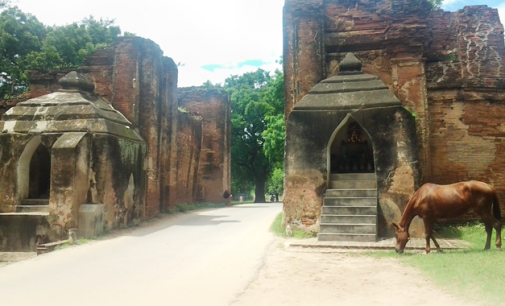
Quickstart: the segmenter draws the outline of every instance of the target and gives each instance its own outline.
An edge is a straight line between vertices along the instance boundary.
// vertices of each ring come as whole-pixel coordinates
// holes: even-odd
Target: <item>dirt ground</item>
[[[257,277],[231,305],[235,306],[280,305],[316,305],[320,306],[331,305],[348,306],[391,305],[427,305],[435,303],[439,305],[452,305],[465,306],[476,305],[458,298],[436,287],[417,270],[403,265],[397,260],[393,258],[377,258],[368,256],[355,252],[330,251],[326,249],[304,249],[288,247],[285,239],[278,238],[270,248],[263,266],[260,270]]]
[[[396,305],[394,304],[414,306],[434,304],[448,306],[454,305],[461,306],[477,306],[478,304],[463,300],[437,287],[417,270],[411,267],[402,265],[399,261],[393,258],[377,258],[346,250],[289,247],[289,242],[294,241],[276,237],[264,258],[264,264],[258,271],[257,275],[230,305],[235,306],[277,306],[281,305],[298,306],[316,305],[321,306],[332,305],[345,306]],[[36,253],[0,253],[0,267],[36,256]],[[130,233],[133,229],[123,229],[101,236],[99,240],[108,240]],[[139,228],[162,224],[162,219],[143,223]]]

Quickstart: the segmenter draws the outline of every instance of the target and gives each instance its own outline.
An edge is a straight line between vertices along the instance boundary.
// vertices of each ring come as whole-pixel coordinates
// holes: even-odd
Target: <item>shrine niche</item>
[[[357,122],[351,119],[349,119],[342,127],[337,128],[335,137],[330,147],[330,165],[331,173],[374,173],[374,166],[372,142],[369,136]]]
[[[29,178],[29,199],[49,199],[50,190],[51,164],[51,157],[49,152],[47,148],[41,143],[36,150],[33,155],[30,163]]]

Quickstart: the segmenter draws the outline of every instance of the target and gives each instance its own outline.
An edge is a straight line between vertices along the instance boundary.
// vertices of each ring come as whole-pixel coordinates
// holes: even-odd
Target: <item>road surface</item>
[[[0,304],[17,306],[40,305],[119,305],[123,306],[134,305],[230,305],[258,275],[269,247],[275,239],[268,230],[274,219],[281,211],[282,203],[263,203],[192,212],[159,218],[145,223],[138,228],[120,232],[116,237],[89,242],[83,245],[70,247],[0,268]]]

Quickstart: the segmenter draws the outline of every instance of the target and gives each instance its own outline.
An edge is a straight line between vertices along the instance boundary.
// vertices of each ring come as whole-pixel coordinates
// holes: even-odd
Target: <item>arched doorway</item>
[[[337,128],[333,134],[328,147],[328,165],[329,173],[375,173],[373,147],[371,139],[367,132],[361,126],[349,113],[347,116]]]
[[[29,193],[28,198],[33,199],[49,199],[50,189],[51,165],[51,156],[49,150],[42,144],[40,144],[35,151],[30,162],[29,177]]]

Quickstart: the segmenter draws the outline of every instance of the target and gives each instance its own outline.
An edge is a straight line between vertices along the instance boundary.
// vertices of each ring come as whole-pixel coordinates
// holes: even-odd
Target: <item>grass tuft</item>
[[[185,212],[193,210],[208,208],[221,208],[225,206],[225,203],[217,204],[205,202],[200,202],[202,203],[185,204],[187,203],[177,203],[176,202],[175,207],[168,209],[167,213],[172,214],[180,212]]]
[[[277,236],[287,238],[286,233],[286,227],[282,227],[281,225],[282,221],[282,213],[279,213],[278,215],[272,224],[270,228],[270,231],[274,233]],[[317,233],[313,232],[308,233],[303,231],[292,230],[293,236],[291,237],[301,239],[309,238],[317,237]]]

